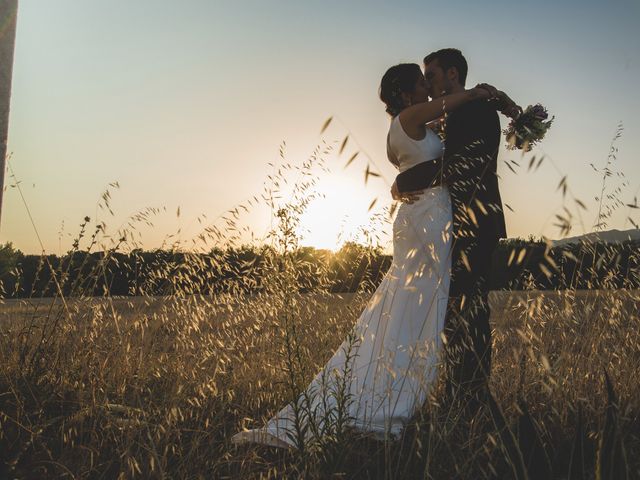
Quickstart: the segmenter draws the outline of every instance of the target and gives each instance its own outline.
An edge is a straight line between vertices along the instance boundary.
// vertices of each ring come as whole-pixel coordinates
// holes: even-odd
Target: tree
[[[4,296],[8,292],[14,292],[15,290],[18,275],[16,275],[16,269],[21,263],[24,257],[23,253],[21,251],[14,248],[12,242],[8,242],[3,245],[0,245],[0,292]]]

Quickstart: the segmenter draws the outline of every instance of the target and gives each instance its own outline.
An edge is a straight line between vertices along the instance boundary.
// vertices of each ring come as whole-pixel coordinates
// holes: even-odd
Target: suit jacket
[[[480,99],[466,104],[447,115],[444,133],[445,152],[441,162],[424,162],[396,176],[397,189],[402,192],[422,189],[438,185],[446,185],[451,192],[453,211],[453,232],[455,238],[476,237],[484,243],[497,243],[499,238],[506,238],[506,229],[497,176],[497,160],[501,130],[495,103]]]

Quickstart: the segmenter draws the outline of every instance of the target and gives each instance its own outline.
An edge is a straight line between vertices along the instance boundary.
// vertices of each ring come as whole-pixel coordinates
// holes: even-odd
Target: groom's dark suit
[[[489,323],[488,289],[492,254],[500,238],[507,237],[496,171],[500,137],[500,125],[495,103],[478,99],[462,106],[447,116],[444,133],[445,152],[442,162],[426,162],[400,174],[396,180],[399,192],[405,192],[442,184],[447,185],[452,196],[453,225],[452,273],[445,324],[448,391],[475,410],[482,398],[490,370],[491,358],[491,333]]]

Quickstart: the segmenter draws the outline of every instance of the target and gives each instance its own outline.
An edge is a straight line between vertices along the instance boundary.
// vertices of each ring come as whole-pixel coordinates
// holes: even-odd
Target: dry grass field
[[[347,335],[370,294],[257,294],[252,296],[95,298],[4,300],[0,308],[0,478],[540,478],[551,473],[554,478],[636,478],[640,475],[640,331],[638,327],[639,291],[491,292],[494,355],[491,389],[497,405],[471,423],[458,417],[438,402],[437,390],[399,442],[379,442],[351,433],[312,451],[290,453],[259,446],[233,447],[228,439],[241,428],[257,426],[290,400],[291,385],[302,389]],[[287,331],[298,355],[295,361],[287,360],[283,339]],[[610,376],[612,392],[607,393],[605,371]]]

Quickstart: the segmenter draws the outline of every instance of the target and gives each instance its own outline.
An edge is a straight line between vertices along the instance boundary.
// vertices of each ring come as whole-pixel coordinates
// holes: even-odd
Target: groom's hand
[[[408,192],[399,192],[395,180],[390,191],[391,195],[394,200],[404,202],[402,203],[412,204],[420,198],[420,195],[424,193],[424,190],[420,190]]]

